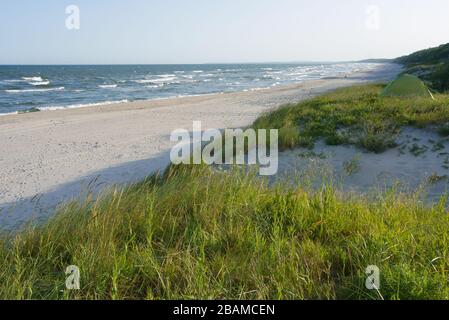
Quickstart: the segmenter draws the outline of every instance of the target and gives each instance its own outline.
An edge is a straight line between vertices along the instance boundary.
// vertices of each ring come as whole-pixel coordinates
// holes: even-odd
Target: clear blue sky
[[[0,64],[63,64],[168,63],[245,62],[280,61],[330,61],[399,56],[416,50],[449,42],[449,0],[237,0],[20,0],[0,0]],[[72,3],[80,7],[81,28],[77,31],[67,30],[65,8]],[[379,7],[378,28],[367,27],[367,8],[370,4]]]

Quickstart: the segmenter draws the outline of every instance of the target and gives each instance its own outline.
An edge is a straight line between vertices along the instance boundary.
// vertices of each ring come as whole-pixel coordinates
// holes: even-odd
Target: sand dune
[[[249,125],[261,113],[284,103],[298,101],[340,87],[371,81],[384,81],[392,78],[398,73],[399,67],[395,65],[384,65],[373,72],[352,74],[330,79],[305,82],[300,84],[257,91],[127,103],[76,109],[49,111],[0,117],[0,186],[0,226],[4,228],[14,227],[32,218],[45,219],[58,203],[78,196],[87,189],[96,191],[109,184],[135,181],[159,169],[163,169],[169,162],[168,153],[173,145],[169,139],[170,132],[179,128],[191,129],[193,120],[201,120],[204,128],[235,128]]]

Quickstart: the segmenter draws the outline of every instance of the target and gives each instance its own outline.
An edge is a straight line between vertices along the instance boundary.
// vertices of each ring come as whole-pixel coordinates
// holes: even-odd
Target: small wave
[[[14,79],[10,79],[12,80],[2,80],[2,82],[9,83],[13,83],[24,82],[23,78],[22,80]]]
[[[285,73],[282,71],[270,71],[272,72],[267,72],[267,74],[272,75],[276,75]]]
[[[37,82],[41,82],[43,81],[42,77],[38,76],[39,77],[22,77],[23,80],[28,81]]]
[[[145,79],[143,80],[134,80],[133,82],[141,84],[151,83],[154,81],[152,80]]]
[[[163,77],[156,79],[148,79],[134,80],[134,82],[141,84],[151,84],[155,85],[166,84],[179,84],[180,82],[176,80],[178,79],[176,76],[172,77],[165,76],[167,77]]]
[[[105,89],[115,88],[119,85],[113,84],[115,85],[100,85],[97,87]]]
[[[31,85],[39,86],[40,85],[47,85],[50,83],[49,80],[44,79],[41,77],[23,77],[20,79],[11,79],[1,80],[1,82],[6,83],[21,83],[26,82],[30,84]]]
[[[64,87],[57,87],[59,88],[55,88],[39,89],[32,89],[14,90],[5,90],[5,92],[10,93],[21,93],[38,92],[42,92],[57,91],[61,91],[65,89]]]
[[[205,71],[201,70],[195,70],[191,72],[195,73],[202,73]]]
[[[0,116],[16,115],[20,112],[17,111],[13,112],[5,113],[0,113]]]
[[[39,82],[29,82],[30,85],[37,86],[46,86],[50,84],[50,81],[41,81]]]
[[[270,89],[270,87],[258,87],[254,88],[251,88],[250,91],[257,91]]]
[[[163,77],[165,78],[157,79],[153,79],[152,82],[155,83],[175,83],[177,79],[177,77]]]
[[[81,108],[97,106],[107,105],[116,104],[126,103],[130,101],[127,100],[120,100],[116,101],[108,101],[95,103],[79,104],[64,106],[56,106],[42,107],[38,108],[39,110],[44,111],[50,111],[66,109],[70,109]]]

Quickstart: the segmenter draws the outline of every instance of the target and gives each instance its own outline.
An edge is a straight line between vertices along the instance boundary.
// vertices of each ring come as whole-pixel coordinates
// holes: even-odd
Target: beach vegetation
[[[236,168],[225,172],[206,166],[171,166],[164,174],[154,175],[139,183],[111,190],[94,199],[89,197],[83,201],[75,201],[61,206],[48,223],[27,226],[15,234],[3,234],[0,243],[0,297],[4,299],[381,299],[449,299],[447,272],[449,265],[449,218],[445,196],[434,205],[426,206],[419,199],[418,194],[403,194],[393,189],[387,190],[376,198],[342,193],[329,182],[314,191],[305,185],[272,184],[250,172]],[[380,269],[380,290],[368,290],[365,285],[367,267],[375,265]],[[80,290],[70,290],[65,287],[67,266],[78,266],[80,274]]]
[[[267,113],[258,118],[253,125],[254,128],[279,129],[279,146],[280,150],[292,149],[305,146],[312,148],[318,139],[322,139],[329,145],[355,145],[366,151],[380,153],[397,146],[396,139],[402,128],[409,126],[419,128],[428,128],[443,135],[449,135],[447,124],[449,120],[449,95],[441,94],[435,94],[435,100],[430,99],[426,96],[399,97],[395,96],[381,96],[385,86],[380,83],[346,88],[295,104],[289,104]]]
[[[361,157],[358,153],[357,155],[352,158],[353,159],[348,160],[343,163],[343,167],[345,171],[348,176],[351,176],[359,172],[360,170],[360,159]]]

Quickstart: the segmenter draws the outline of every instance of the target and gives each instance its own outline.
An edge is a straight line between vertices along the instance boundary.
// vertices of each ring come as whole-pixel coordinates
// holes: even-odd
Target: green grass
[[[262,116],[253,124],[253,128],[279,129],[279,146],[281,150],[292,149],[298,147],[305,147],[312,148],[318,139],[324,139],[327,144],[331,145],[352,144],[366,150],[379,153],[396,146],[395,139],[403,126],[427,127],[439,129],[442,134],[446,132],[445,127],[449,120],[449,95],[437,94],[434,100],[424,97],[415,96],[410,97],[383,96],[379,94],[385,89],[385,85],[366,85],[355,87],[347,88],[312,99],[295,104],[286,105]]]
[[[383,96],[388,96],[411,97],[422,97],[433,98],[429,90],[421,80],[417,76],[407,74],[403,74],[389,84],[382,93]]]
[[[330,184],[315,192],[310,191],[306,184],[295,187],[279,186],[269,187],[266,182],[242,171],[220,172],[204,166],[188,167],[171,167],[163,177],[154,176],[139,184],[116,190],[93,201],[89,199],[82,204],[67,204],[50,222],[38,227],[30,227],[13,236],[4,236],[0,244],[0,297],[6,299],[306,299],[381,299],[379,293],[365,289],[365,268],[370,265],[377,265],[382,273],[380,293],[384,299],[449,299],[448,273],[449,263],[449,219],[444,200],[431,207],[424,207],[416,198],[389,191],[377,200],[339,194]],[[81,291],[66,291],[64,270],[70,265],[77,265],[81,272]]]

